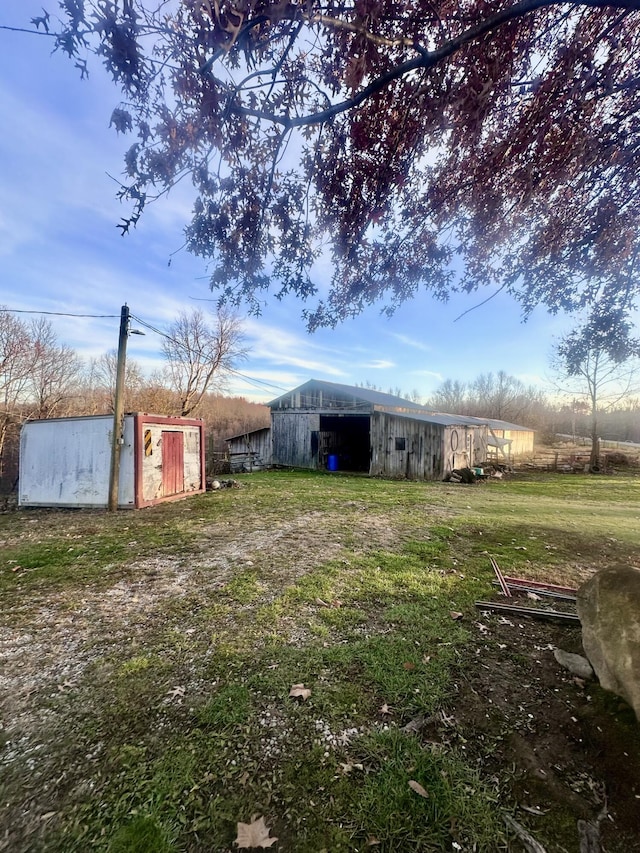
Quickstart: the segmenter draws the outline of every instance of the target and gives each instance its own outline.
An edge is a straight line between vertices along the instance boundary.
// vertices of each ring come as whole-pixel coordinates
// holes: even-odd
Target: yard
[[[560,668],[553,655],[554,647],[581,652],[579,628],[477,612],[473,601],[497,596],[489,555],[509,574],[576,586],[598,568],[617,561],[640,565],[640,478],[531,475],[467,486],[295,472],[268,472],[238,478],[238,486],[134,512],[27,510],[0,514],[1,625],[0,850],[63,853],[212,853],[259,845],[292,853],[348,851],[517,851],[525,849],[504,821],[510,815],[550,852],[579,850],[578,820],[597,823],[607,853],[640,850],[640,728],[627,705]]]

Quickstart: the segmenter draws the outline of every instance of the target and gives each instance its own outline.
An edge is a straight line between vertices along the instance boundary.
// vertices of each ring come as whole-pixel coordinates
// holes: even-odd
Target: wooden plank
[[[571,602],[576,602],[576,595],[573,595],[546,590],[539,587],[532,587],[526,586],[509,584],[510,589],[520,592],[530,592],[540,596],[550,597]],[[499,581],[494,581],[493,586],[500,586]]]
[[[510,590],[500,569],[496,560],[493,556],[490,556],[490,560],[495,573],[502,591],[503,595],[507,597],[513,597]]]
[[[574,614],[549,610],[542,610],[530,608],[526,608],[504,603],[483,601],[476,601],[474,606],[478,609],[512,614],[518,616],[527,616],[538,619],[563,622],[575,624],[579,624],[579,620],[578,616]]]
[[[565,594],[574,595],[577,593],[577,588],[558,585],[507,576],[504,577],[506,583],[511,586],[521,586],[525,585],[537,589],[542,589],[550,591],[554,591]]]

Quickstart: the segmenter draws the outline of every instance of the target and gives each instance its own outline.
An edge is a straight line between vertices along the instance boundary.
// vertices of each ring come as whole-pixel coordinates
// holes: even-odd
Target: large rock
[[[582,637],[584,650],[599,680],[602,687],[624,698],[632,707],[640,721],[640,570],[625,566],[616,566],[598,572],[578,590],[577,599],[578,614],[582,625]]]

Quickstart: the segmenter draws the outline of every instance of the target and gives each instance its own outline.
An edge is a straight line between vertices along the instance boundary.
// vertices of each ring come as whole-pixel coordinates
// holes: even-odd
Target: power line
[[[153,326],[136,315],[131,313],[130,317],[135,320],[143,326],[147,328],[160,336],[165,338],[178,346],[188,349],[184,343],[172,337],[166,333],[159,329]]]
[[[61,316],[81,318],[117,318],[121,315],[112,314],[102,315],[59,312],[36,310],[17,309],[1,307],[0,312],[14,313],[33,314],[55,316]]]
[[[288,389],[244,374],[232,368],[226,368],[228,372],[240,377],[251,384],[259,390],[267,389],[286,392]],[[159,329],[153,326],[136,315],[130,314],[131,318],[145,327],[157,334],[165,338],[176,345],[183,348],[188,351],[189,349],[183,342],[176,339]]]
[[[281,386],[275,385],[253,377],[248,376],[231,368],[228,368],[229,372],[240,377],[246,381],[253,384],[260,390],[263,388],[286,392],[288,389]]]

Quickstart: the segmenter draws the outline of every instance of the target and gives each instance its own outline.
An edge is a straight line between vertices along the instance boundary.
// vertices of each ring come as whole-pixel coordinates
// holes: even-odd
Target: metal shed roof
[[[338,392],[352,396],[370,404],[393,407],[409,408],[424,412],[428,411],[424,406],[398,396],[371,389],[352,386],[312,379],[271,401],[267,405],[275,408],[279,402],[292,394],[314,389],[325,391],[331,391]]]
[[[442,413],[432,413],[426,412],[420,413],[394,412],[390,412],[391,416],[438,424],[444,426],[481,426],[486,424],[481,420],[465,416]]]
[[[240,438],[243,438],[247,436],[255,435],[261,432],[265,431],[269,431],[271,429],[270,425],[265,427],[245,431],[225,438],[224,440],[229,441]]]

